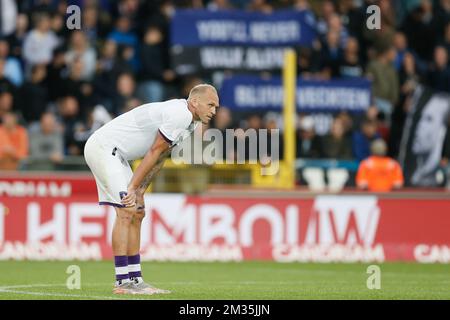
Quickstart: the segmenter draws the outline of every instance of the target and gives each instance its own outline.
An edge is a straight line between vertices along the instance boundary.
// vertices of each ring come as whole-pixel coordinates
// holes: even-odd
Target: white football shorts
[[[129,163],[122,157],[117,149],[103,144],[99,140],[94,134],[87,140],[84,151],[84,155],[86,162],[94,175],[97,187],[99,202],[100,205],[111,205],[117,207],[125,207],[121,203],[121,198],[127,191],[128,184],[132,177],[133,173]]]

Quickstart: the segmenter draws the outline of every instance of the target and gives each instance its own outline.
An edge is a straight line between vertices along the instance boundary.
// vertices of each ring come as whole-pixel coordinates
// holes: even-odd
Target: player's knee
[[[132,209],[124,208],[122,208],[117,210],[117,218],[122,224],[126,224],[127,225],[131,224],[134,215]]]
[[[144,220],[145,214],[145,210],[138,210],[134,213],[134,217],[135,221],[142,222],[143,218]]]

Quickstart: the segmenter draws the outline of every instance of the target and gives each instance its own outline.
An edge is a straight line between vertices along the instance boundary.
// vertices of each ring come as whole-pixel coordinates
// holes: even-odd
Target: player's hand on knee
[[[127,192],[127,194],[122,198],[121,203],[127,207],[131,207],[135,206],[136,202],[136,191],[133,189],[128,189]]]

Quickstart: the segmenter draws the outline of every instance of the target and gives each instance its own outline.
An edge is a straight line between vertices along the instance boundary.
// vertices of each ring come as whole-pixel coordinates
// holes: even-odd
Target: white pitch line
[[[56,287],[67,286],[60,284],[35,284],[33,285],[26,285],[6,286],[0,287],[0,293],[8,293],[29,295],[42,296],[50,296],[72,298],[98,299],[101,300],[124,300],[123,298],[107,296],[95,296],[74,294],[56,293],[52,293],[29,291],[15,290],[13,289],[33,288],[52,287]],[[146,299],[133,298],[133,300],[144,300]],[[94,285],[93,283],[88,286]]]
[[[119,298],[116,298],[104,296],[96,296],[78,295],[72,294],[52,293],[34,292],[28,291],[10,290],[4,289],[0,289],[0,294],[3,293],[21,294],[25,295],[44,296],[62,297],[69,298],[83,298],[88,299],[109,300],[119,300]]]

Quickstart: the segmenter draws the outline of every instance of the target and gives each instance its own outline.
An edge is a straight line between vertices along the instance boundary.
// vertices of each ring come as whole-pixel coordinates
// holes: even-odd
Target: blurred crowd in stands
[[[173,98],[186,97],[191,87],[199,83],[213,81],[206,75],[178,76],[171,68],[169,37],[171,17],[177,8],[202,8],[215,11],[219,10],[240,9],[268,13],[278,9],[311,10],[315,13],[318,38],[312,48],[298,48],[298,72],[304,78],[323,79],[368,76],[373,82],[373,103],[364,114],[356,117],[344,111],[333,115],[325,132],[318,132],[318,117],[300,113],[297,123],[297,158],[353,159],[360,161],[370,156],[370,143],[381,138],[387,143],[387,153],[394,158],[398,155],[403,126],[410,103],[410,95],[419,82],[441,91],[450,92],[450,0],[280,0],[276,1],[264,0],[72,0],[0,0],[0,165],[2,169],[17,169],[22,158],[46,159],[58,164],[66,155],[82,155],[84,144],[91,132],[112,118],[143,103]],[[229,128],[280,128],[281,122],[277,114],[235,114],[223,106],[211,125],[222,130]],[[72,4],[80,5],[82,18],[81,30],[68,30],[66,26],[66,7]],[[381,8],[381,30],[369,31],[366,27],[366,8],[373,3]],[[450,138],[448,129],[441,165],[447,165],[450,157]]]

